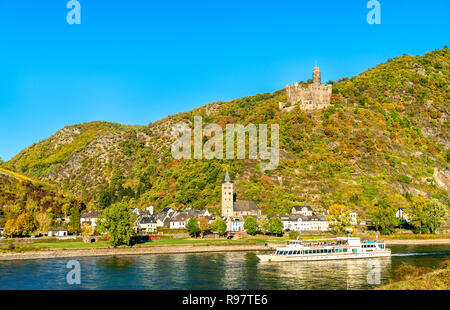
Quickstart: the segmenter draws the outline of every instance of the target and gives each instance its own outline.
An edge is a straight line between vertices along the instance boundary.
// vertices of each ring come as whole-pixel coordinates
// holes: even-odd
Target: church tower
[[[321,83],[321,75],[320,68],[318,67],[314,67],[313,70],[313,84],[318,85],[322,84]]]
[[[233,215],[234,195],[234,186],[233,181],[231,181],[227,170],[226,169],[226,173],[224,181],[222,183],[222,211],[221,209],[222,216],[231,216]]]

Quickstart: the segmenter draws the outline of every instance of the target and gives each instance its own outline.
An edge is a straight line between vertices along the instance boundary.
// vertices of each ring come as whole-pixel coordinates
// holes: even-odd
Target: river
[[[404,262],[416,266],[437,267],[442,260],[450,259],[450,245],[391,245],[392,257],[369,259],[278,263],[260,263],[255,252],[243,252],[192,254],[150,255],[76,258],[80,265],[81,284],[68,285],[66,278],[68,272],[67,263],[75,258],[41,259],[8,261],[0,261],[0,289],[6,290],[25,289],[138,289],[253,289],[371,289],[392,279],[396,268]]]

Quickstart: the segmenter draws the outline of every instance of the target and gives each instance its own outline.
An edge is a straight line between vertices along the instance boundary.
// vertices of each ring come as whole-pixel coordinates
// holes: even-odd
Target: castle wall
[[[305,88],[297,82],[292,85],[286,85],[287,101],[292,105],[300,103],[302,109],[310,110],[324,108],[330,105],[332,90],[332,86],[330,85],[321,84],[320,80],[321,78],[320,72],[320,68],[314,68],[313,75],[313,83],[309,84],[307,88]]]

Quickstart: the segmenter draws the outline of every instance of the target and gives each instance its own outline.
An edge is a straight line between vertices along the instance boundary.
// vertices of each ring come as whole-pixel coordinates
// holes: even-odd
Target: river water
[[[150,255],[49,259],[41,259],[14,261],[0,261],[0,289],[10,290],[19,289],[177,289],[338,289],[370,289],[387,282],[394,277],[394,271],[402,262],[416,266],[437,267],[442,260],[450,259],[450,245],[391,245],[393,257],[385,258],[327,261],[264,263],[259,262],[255,252],[242,252],[195,254]],[[80,264],[80,274],[81,284],[67,284],[67,275],[70,270],[66,266],[69,261],[76,259]]]

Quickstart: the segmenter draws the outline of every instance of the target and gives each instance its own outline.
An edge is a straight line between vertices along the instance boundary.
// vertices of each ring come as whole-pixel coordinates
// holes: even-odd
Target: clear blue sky
[[[450,32],[450,0],[415,1],[411,0],[381,0],[381,25],[367,25],[367,0],[303,1],[228,0],[182,1],[120,0],[81,0],[81,25],[68,25],[66,21],[66,0],[0,0],[0,157],[7,160],[24,148],[47,137],[66,125],[97,120],[103,120],[128,124],[145,124],[175,113],[192,109],[213,101],[226,100],[281,89],[286,83],[310,78],[315,59],[322,69],[323,80],[335,80],[344,76],[351,77],[392,57],[404,54],[418,55],[449,44]]]

